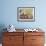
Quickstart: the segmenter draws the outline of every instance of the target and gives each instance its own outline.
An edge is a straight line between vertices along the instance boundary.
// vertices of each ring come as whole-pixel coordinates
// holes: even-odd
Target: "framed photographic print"
[[[17,10],[17,19],[18,21],[27,22],[31,22],[35,21],[35,7],[18,7]]]

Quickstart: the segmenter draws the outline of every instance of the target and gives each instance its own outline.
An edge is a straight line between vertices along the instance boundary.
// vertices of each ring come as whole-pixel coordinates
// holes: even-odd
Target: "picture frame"
[[[34,22],[35,20],[35,7],[18,7],[17,10],[17,21],[26,22]]]

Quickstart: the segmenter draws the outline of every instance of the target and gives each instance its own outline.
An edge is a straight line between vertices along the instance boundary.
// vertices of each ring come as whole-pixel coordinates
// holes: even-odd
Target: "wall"
[[[29,28],[34,27],[39,27],[40,26],[46,28],[46,4],[45,6],[46,2],[45,0],[19,0],[21,1],[17,0],[1,0],[1,9],[0,22],[0,26],[2,24],[6,26],[10,24],[12,24],[17,28],[27,28],[31,27]],[[35,7],[35,22],[18,22],[17,19],[17,7],[25,7],[25,6],[29,7],[27,6],[31,7]]]

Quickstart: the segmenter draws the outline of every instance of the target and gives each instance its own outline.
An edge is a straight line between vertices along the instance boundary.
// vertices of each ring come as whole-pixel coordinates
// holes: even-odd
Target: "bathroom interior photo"
[[[46,46],[46,6],[45,3],[46,5],[46,0],[0,0],[0,46]]]

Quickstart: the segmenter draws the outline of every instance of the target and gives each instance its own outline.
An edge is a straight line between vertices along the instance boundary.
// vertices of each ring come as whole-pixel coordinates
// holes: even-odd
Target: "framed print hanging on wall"
[[[18,7],[17,10],[17,19],[18,21],[27,22],[31,22],[35,21],[35,7]]]

